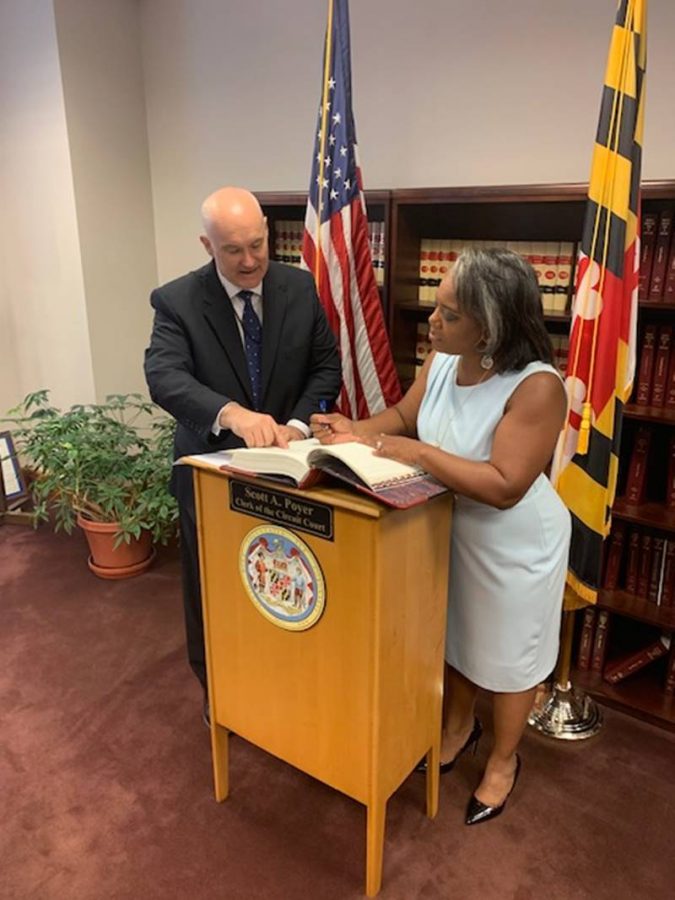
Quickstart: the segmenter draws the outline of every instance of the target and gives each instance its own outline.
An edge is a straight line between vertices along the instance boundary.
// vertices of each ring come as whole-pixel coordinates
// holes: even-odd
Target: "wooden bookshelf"
[[[254,192],[268,220],[270,236],[270,252],[273,259],[275,227],[277,222],[281,220],[304,221],[307,203],[307,193],[297,192]],[[389,319],[388,296],[390,253],[391,219],[391,191],[364,191],[369,222],[384,222],[385,232],[385,253],[384,282],[379,288],[386,323]]]
[[[420,245],[422,238],[455,240],[564,241],[577,244],[582,234],[586,203],[586,184],[395,190],[392,194],[392,219],[390,257],[390,335],[401,382],[407,387],[415,377],[415,348],[418,325],[431,315],[432,307],[418,302]],[[675,411],[627,405],[623,433],[628,439],[621,453],[619,494],[625,484],[627,457],[636,428],[645,423],[658,430],[658,452],[649,475],[645,503],[633,507],[618,499],[613,509],[614,518],[675,540],[675,510],[669,510],[665,503],[666,463],[662,449],[675,424]],[[669,728],[675,726],[675,703],[664,695],[660,667],[652,671],[648,668],[614,687],[598,676],[581,673],[579,684],[604,702]],[[601,592],[599,606],[639,628],[653,629],[655,634],[675,631],[675,608],[662,609],[623,590]],[[675,182],[643,183],[643,208],[656,212],[675,205]],[[646,320],[661,325],[675,322],[675,304],[639,302],[639,337]],[[569,333],[571,317],[570,313],[545,314],[546,326],[553,335]]]

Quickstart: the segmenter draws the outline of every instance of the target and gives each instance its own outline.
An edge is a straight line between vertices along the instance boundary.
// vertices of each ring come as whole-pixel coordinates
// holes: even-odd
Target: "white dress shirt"
[[[217,275],[229,298],[232,305],[243,347],[245,345],[243,323],[244,301],[239,295],[241,288],[231,282],[222,275],[216,266]],[[263,324],[263,309],[262,282],[250,290],[252,307],[259,320]],[[298,419],[291,419],[286,424],[299,430],[306,438],[311,436],[311,430],[307,424]],[[214,435],[218,436],[222,430],[219,424],[220,415],[225,407],[219,411],[211,430]]]

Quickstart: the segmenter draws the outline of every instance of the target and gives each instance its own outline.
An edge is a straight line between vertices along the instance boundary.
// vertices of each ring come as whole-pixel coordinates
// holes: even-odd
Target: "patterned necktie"
[[[261,379],[261,362],[262,326],[252,306],[252,291],[243,290],[237,295],[243,300],[244,308],[241,321],[244,334],[245,349],[252,391],[254,407],[257,411],[260,407]]]

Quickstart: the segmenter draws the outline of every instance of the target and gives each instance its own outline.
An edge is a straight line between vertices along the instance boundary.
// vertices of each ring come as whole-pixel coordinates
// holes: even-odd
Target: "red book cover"
[[[651,571],[652,551],[652,535],[648,533],[642,533],[638,568],[637,591],[637,595],[643,599],[647,599],[649,591],[649,584]]]
[[[608,664],[603,673],[603,678],[610,683],[615,684],[643,668],[653,661],[667,655],[670,645],[670,637],[663,635],[658,639],[638,650],[624,655]]]
[[[591,670],[598,672],[602,671],[606,654],[609,625],[609,613],[605,610],[599,610],[597,616],[597,623],[591,659]]]
[[[666,382],[665,397],[665,407],[668,409],[675,409],[675,353],[671,351],[668,369],[668,373]]]
[[[671,648],[667,668],[665,686],[665,695],[671,695],[675,694],[675,644]]]
[[[637,430],[630,459],[628,475],[626,486],[626,502],[630,504],[641,504],[644,498],[647,464],[651,439],[651,430],[641,425]]]
[[[666,504],[669,509],[675,509],[675,434],[671,436],[669,443],[668,462],[668,469],[666,491]]]
[[[670,607],[674,605],[675,593],[675,540],[668,540],[665,545],[665,550],[663,571],[661,580],[660,603],[661,607]]]
[[[595,626],[596,610],[590,606],[585,609],[583,622],[579,642],[577,665],[580,670],[589,670],[593,645]]]
[[[616,522],[612,528],[607,556],[603,586],[607,589],[612,590],[617,587],[621,560],[625,539],[626,527],[623,522]]]
[[[656,238],[658,219],[658,213],[648,212],[643,214],[642,219],[641,249],[640,258],[639,283],[638,295],[639,299],[646,299],[651,279],[651,274]]]
[[[664,558],[664,539],[660,537],[654,536],[652,542],[652,555],[651,559],[647,600],[658,605],[660,598],[661,577]]]
[[[645,330],[643,337],[637,381],[636,404],[645,406],[649,404],[651,393],[653,375],[655,359],[656,343],[656,335],[657,333],[655,325],[648,325]]]
[[[648,299],[652,301],[658,301],[663,298],[671,238],[673,211],[669,209],[661,212],[658,223],[651,275],[649,284]]]
[[[675,241],[671,241],[671,245],[667,267],[664,294],[664,302],[671,303],[675,302]]]
[[[664,326],[659,329],[657,342],[650,400],[650,406],[663,407],[665,403],[665,396],[669,364],[670,352],[672,340],[672,326]]]
[[[628,551],[626,573],[626,592],[635,593],[637,589],[638,566],[640,545],[640,533],[635,529],[630,532],[628,543]]]

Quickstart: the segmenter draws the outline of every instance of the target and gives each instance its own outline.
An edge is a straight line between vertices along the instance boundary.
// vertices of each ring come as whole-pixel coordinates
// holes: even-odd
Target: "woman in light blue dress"
[[[554,356],[544,322],[537,278],[530,265],[514,252],[495,250],[466,250],[437,290],[436,306],[428,321],[432,351],[414,385],[397,405],[369,419],[355,423],[337,414],[313,416],[313,430],[325,443],[357,438],[371,442],[380,454],[422,467],[447,485],[456,495],[452,534],[446,655],[446,690],[441,757],[441,771],[449,771],[461,753],[476,745],[483,730],[473,711],[479,687],[493,693],[494,743],[481,781],[469,802],[465,824],[484,822],[501,813],[520,772],[518,749],[538,684],[554,669],[558,650],[560,619],[571,528],[569,513],[545,476],[565,417],[566,399],[561,377],[552,364]]]

